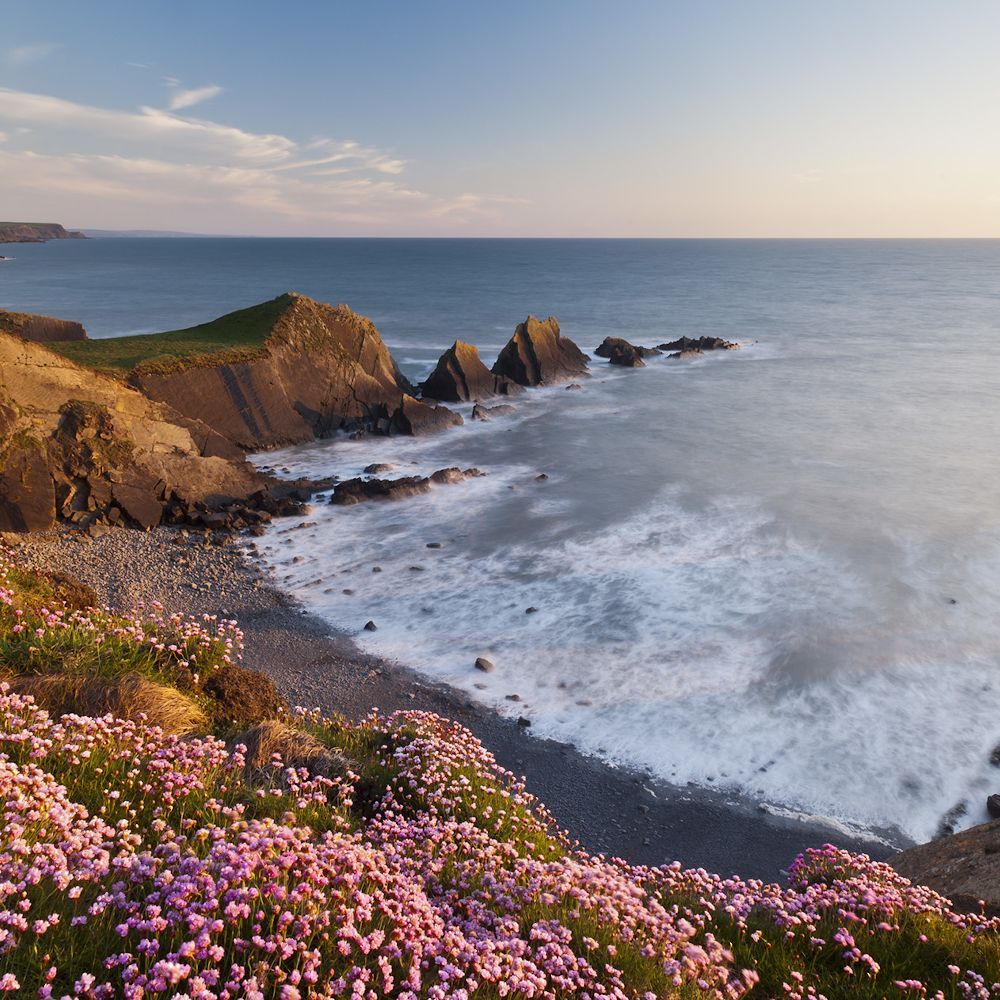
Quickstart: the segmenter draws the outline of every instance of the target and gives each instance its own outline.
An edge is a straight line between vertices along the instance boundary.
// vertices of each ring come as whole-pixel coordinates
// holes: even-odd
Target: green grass
[[[79,341],[56,342],[45,346],[74,362],[108,373],[119,375],[135,370],[167,372],[188,366],[252,358],[261,348],[284,310],[288,308],[291,298],[287,293],[272,300],[227,314],[209,322],[190,328],[153,334]]]

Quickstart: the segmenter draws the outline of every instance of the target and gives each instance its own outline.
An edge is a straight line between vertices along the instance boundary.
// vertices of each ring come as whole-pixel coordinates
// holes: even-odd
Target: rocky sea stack
[[[561,336],[558,321],[552,316],[543,321],[529,315],[516,329],[515,333],[502,350],[492,370],[494,374],[508,379],[523,386],[537,386],[572,380],[588,374],[588,358],[571,339]]]
[[[508,395],[521,390],[521,386],[506,377],[492,373],[483,363],[475,346],[456,339],[450,348],[442,354],[434,370],[421,385],[422,396],[447,402],[476,401],[500,395]]]

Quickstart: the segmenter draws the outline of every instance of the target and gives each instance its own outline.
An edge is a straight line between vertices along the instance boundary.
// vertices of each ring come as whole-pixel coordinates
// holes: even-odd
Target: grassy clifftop
[[[194,327],[154,334],[50,344],[52,350],[75,362],[107,373],[120,375],[141,366],[169,367],[195,363],[218,363],[252,357],[263,345],[281,316],[291,305],[292,295],[284,294],[272,300],[227,314],[214,320]]]
[[[784,887],[670,867],[646,868],[576,850],[540,804],[462,726],[416,711],[354,724],[303,713],[240,730],[208,711],[209,680],[240,657],[236,626],[142,610],[129,617],[71,607],[89,599],[70,584],[29,574],[7,553],[0,553],[0,658],[9,679],[0,690],[0,988],[23,996],[259,998],[532,998],[793,997],[990,997],[1000,990],[1000,922],[953,912],[946,900],[901,878],[887,866],[827,846],[798,858]],[[115,681],[132,674],[190,700],[203,714],[171,736],[127,703],[117,715],[80,711],[54,720],[34,699],[47,697],[39,678],[68,675]]]

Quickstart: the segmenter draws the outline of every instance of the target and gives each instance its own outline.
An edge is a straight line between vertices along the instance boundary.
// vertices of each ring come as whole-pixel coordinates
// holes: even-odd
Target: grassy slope
[[[240,358],[259,349],[264,343],[281,314],[289,305],[290,297],[286,294],[266,302],[230,313],[209,322],[190,328],[153,334],[70,342],[51,343],[46,346],[72,361],[107,373],[120,375],[137,367],[167,369],[175,367],[182,362],[189,364]]]

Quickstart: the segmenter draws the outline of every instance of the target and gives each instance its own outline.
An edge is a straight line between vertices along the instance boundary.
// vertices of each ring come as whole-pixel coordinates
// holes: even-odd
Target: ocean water
[[[618,370],[597,358],[581,392],[546,387],[515,399],[516,414],[427,439],[329,440],[259,457],[293,473],[355,475],[370,462],[391,462],[401,475],[474,464],[487,475],[404,502],[340,508],[318,503],[305,530],[278,521],[259,544],[278,581],[365,647],[460,688],[504,713],[530,716],[533,730],[674,782],[723,789],[779,811],[831,817],[855,830],[879,830],[900,841],[933,836],[945,814],[964,804],[963,826],[985,819],[984,798],[1000,784],[991,756],[1000,734],[1000,241],[662,241],[106,240],[9,247],[16,260],[0,264],[0,305],[82,320],[94,336],[181,327],[292,289],[370,314],[406,373],[419,379],[456,336],[477,344],[488,365],[525,314],[557,315],[565,334],[590,351],[609,333],[643,344],[708,333],[740,341],[744,348],[683,363],[653,358],[644,370]],[[472,666],[481,654],[497,665],[488,675]]]

